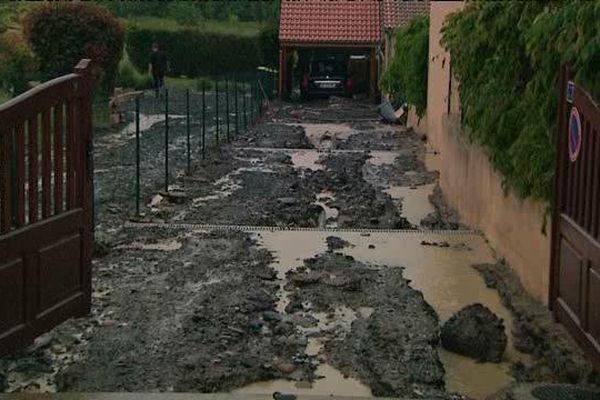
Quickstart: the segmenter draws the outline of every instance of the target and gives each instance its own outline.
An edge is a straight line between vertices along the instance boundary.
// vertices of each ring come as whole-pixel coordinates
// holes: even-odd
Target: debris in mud
[[[450,244],[446,241],[431,241],[431,242],[423,240],[423,241],[420,242],[420,245],[425,246],[430,246],[446,248],[450,247]]]
[[[490,310],[486,307],[480,304],[473,304],[462,309],[452,316],[443,326],[441,332],[441,338],[442,344],[447,350],[476,359],[481,362],[501,362],[507,345],[507,338],[504,325],[503,320],[499,318]]]
[[[345,375],[359,379],[371,388],[374,395],[419,398],[451,398],[444,390],[444,371],[436,350],[439,339],[438,319],[434,310],[425,302],[421,293],[411,288],[402,276],[402,269],[379,266],[368,266],[342,254],[328,252],[306,260],[304,266],[288,273],[289,283],[285,288],[290,291],[290,302],[296,304],[310,303],[316,312],[331,318],[339,318],[351,324],[347,329],[331,328],[319,334],[325,336],[325,359]],[[341,285],[331,284],[334,277]],[[367,313],[361,312],[366,308],[371,310]]]
[[[338,250],[347,247],[352,245],[347,241],[341,238],[334,236],[328,236],[326,239],[328,250],[331,251]]]
[[[310,141],[306,135],[304,129],[300,126],[295,126],[282,123],[271,122],[263,124],[257,126],[245,133],[235,138],[233,145],[237,147],[281,148],[298,149],[314,149],[314,145]]]
[[[436,210],[421,221],[421,226],[429,229],[438,230],[454,230],[467,229],[469,228],[460,222],[460,218],[456,211],[450,208],[447,204],[441,188],[437,184],[429,198],[430,202],[433,204]]]
[[[278,283],[262,279],[272,275],[272,255],[264,249],[259,249],[250,235],[231,231],[223,231],[182,236],[177,231],[161,234],[159,229],[152,229],[140,236],[140,231],[129,232],[131,241],[145,242],[146,238],[176,236],[183,242],[182,248],[168,253],[126,247],[96,263],[96,276],[102,273],[104,284],[113,288],[110,298],[95,298],[94,314],[109,315],[111,320],[136,322],[128,325],[96,330],[86,346],[80,349],[80,359],[58,373],[57,382],[59,391],[162,391],[167,390],[205,392],[223,391],[257,381],[288,377],[277,365],[277,359],[294,363],[294,379],[313,379],[314,365],[298,356],[303,354],[307,343],[292,321],[285,321],[275,308]]]
[[[576,384],[589,384],[600,385],[600,376],[595,372],[593,367],[581,350],[561,325],[555,322],[549,310],[542,304],[526,292],[517,276],[504,261],[497,264],[481,264],[472,266],[482,274],[487,286],[497,290],[505,306],[510,310],[514,317],[513,328],[515,347],[522,352],[533,355],[532,364],[526,366],[522,364],[514,366],[513,373],[519,382],[560,382]]]
[[[487,399],[490,400],[578,400],[596,400],[600,399],[600,391],[598,388],[565,384],[554,384],[542,383],[540,384],[516,384],[506,388],[500,392]]]
[[[330,154],[322,158],[321,163],[326,166],[326,171],[314,171],[313,176],[319,186],[332,192],[334,199],[329,206],[339,210],[338,225],[342,228],[350,227],[373,228],[414,229],[413,225],[400,214],[390,195],[373,186],[363,178],[362,170],[369,155],[365,153],[344,153],[340,154]]]

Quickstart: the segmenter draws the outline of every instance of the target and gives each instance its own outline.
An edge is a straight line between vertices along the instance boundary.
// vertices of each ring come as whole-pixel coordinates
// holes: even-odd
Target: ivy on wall
[[[471,138],[488,149],[494,166],[503,174],[505,187],[513,189],[519,196],[551,201],[554,172],[556,128],[559,97],[560,64],[568,63],[577,70],[576,81],[590,92],[596,99],[600,98],[600,1],[567,0],[558,2],[535,1],[517,2],[471,2],[461,11],[449,16],[443,28],[442,43],[451,54],[453,73],[460,83],[461,106],[463,123],[469,127]]]
[[[389,64],[381,79],[381,87],[399,100],[414,105],[418,116],[422,117],[425,113],[427,101],[428,50],[429,44],[429,17],[418,17],[411,21],[406,27],[400,28],[396,31],[396,39],[394,55],[391,59]]]

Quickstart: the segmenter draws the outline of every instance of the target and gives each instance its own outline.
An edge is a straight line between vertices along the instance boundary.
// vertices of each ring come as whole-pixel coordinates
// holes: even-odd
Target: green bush
[[[139,90],[147,89],[152,86],[152,79],[148,73],[140,73],[133,65],[125,52],[125,55],[120,62],[118,68],[118,74],[116,80],[116,85],[121,87],[132,88]]]
[[[381,79],[381,86],[396,98],[415,106],[418,116],[422,117],[425,113],[427,102],[428,53],[429,47],[429,17],[420,17],[412,20],[410,24],[397,30],[396,37],[395,53]]]
[[[24,22],[25,34],[35,55],[39,61],[41,70],[48,79],[71,72],[80,59],[89,58],[93,60],[94,66],[102,72],[101,82],[103,87],[108,88],[112,87],[123,50],[125,30],[107,9],[93,4],[81,2],[72,3],[49,3],[36,6],[25,15]]]
[[[0,35],[0,90],[13,96],[17,95],[27,90],[27,82],[35,77],[36,66],[35,61],[31,52],[20,30],[11,28]]]
[[[275,67],[279,66],[279,25],[275,23],[271,23],[262,28],[260,32],[260,45],[263,59],[262,60],[264,65]]]
[[[460,82],[461,111],[464,124],[470,128],[472,138],[489,149],[492,162],[504,176],[506,187],[514,189],[520,196],[551,200],[554,171],[556,127],[559,96],[559,73],[561,64],[568,63],[577,69],[576,81],[588,89],[596,99],[600,98],[600,11],[600,2],[570,0],[561,2],[471,2],[461,11],[450,16],[443,29],[442,43],[451,53],[453,73]]]
[[[165,29],[144,28],[135,25],[131,26],[127,35],[127,47],[133,64],[140,69],[147,69],[152,42],[157,42],[169,58],[171,70],[168,75],[175,76],[184,75],[190,77],[225,75],[253,71],[262,61],[259,36],[254,35],[214,32],[205,30],[200,27],[196,28],[186,27],[177,30]]]

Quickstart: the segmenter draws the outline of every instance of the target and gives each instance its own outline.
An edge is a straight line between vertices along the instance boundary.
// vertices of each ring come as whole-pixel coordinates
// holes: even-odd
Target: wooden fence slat
[[[16,227],[22,227],[25,223],[25,136],[24,123],[19,123],[15,129],[16,145],[16,149],[15,153],[16,159],[16,177],[14,191],[15,189],[17,194],[16,198],[17,200],[16,209]]]
[[[54,107],[54,211],[56,215],[63,211],[63,203],[64,199],[63,194],[63,165],[64,161],[63,154],[63,148],[64,144],[63,139],[63,104],[61,103]]]
[[[28,151],[29,173],[29,186],[28,190],[29,208],[29,223],[35,223],[38,219],[38,180],[39,176],[38,159],[39,155],[38,146],[38,140],[39,134],[38,125],[38,115],[34,115],[34,117],[29,120],[29,136]]]
[[[595,164],[593,151],[594,149],[594,138],[589,120],[584,129],[586,142],[584,143],[586,152],[586,182],[585,205],[583,215],[584,221],[584,225],[583,225],[587,232],[591,232],[591,228],[592,222],[591,218],[592,214],[593,182],[592,180],[593,176],[593,167]]]
[[[599,238],[600,220],[600,132],[598,129],[594,129],[592,133],[595,139],[594,154],[594,162],[595,160],[593,181],[594,183],[592,205],[592,225],[590,229],[590,232],[593,237]]]
[[[41,132],[42,146],[42,218],[48,218],[51,214],[51,173],[52,169],[51,156],[51,139],[50,110],[48,109],[42,113],[42,128]]]
[[[10,148],[11,144],[9,132],[4,130],[0,132],[0,140],[1,138],[0,147],[0,232],[5,233],[9,231],[11,227],[11,202],[10,167]]]
[[[66,164],[67,180],[66,184],[67,198],[67,209],[70,210],[75,207],[76,202],[75,179],[75,167],[74,162],[76,158],[75,140],[75,129],[76,123],[74,102],[67,103],[66,110]]]

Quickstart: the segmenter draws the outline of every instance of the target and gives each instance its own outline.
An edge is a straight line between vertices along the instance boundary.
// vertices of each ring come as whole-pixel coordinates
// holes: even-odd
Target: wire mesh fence
[[[251,127],[258,119],[266,106],[270,94],[257,76],[240,78],[230,77],[216,80],[213,84],[204,81],[194,89],[165,88],[157,96],[154,91],[145,91],[136,96],[134,100],[124,104],[123,111],[127,124],[116,131],[106,134],[101,138],[96,156],[96,201],[105,206],[99,208],[99,212],[106,211],[110,204],[115,204],[131,217],[140,217],[144,206],[151,202],[151,197],[157,193],[168,194],[175,189],[174,185],[179,177],[191,174],[195,164],[219,156],[219,149]]]

